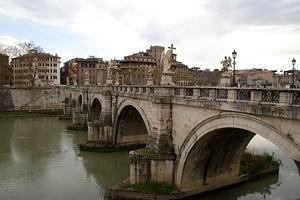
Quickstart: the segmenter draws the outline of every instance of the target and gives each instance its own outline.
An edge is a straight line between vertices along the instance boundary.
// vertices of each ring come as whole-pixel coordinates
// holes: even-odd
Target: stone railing
[[[140,86],[134,85],[126,86],[121,85],[119,86],[112,86],[112,91],[127,94],[149,94],[167,96],[181,97],[195,99],[206,99],[220,101],[243,102],[256,103],[279,104],[291,105],[296,106],[300,106],[300,89],[288,89],[266,88],[244,88],[222,87],[208,87],[186,86]]]

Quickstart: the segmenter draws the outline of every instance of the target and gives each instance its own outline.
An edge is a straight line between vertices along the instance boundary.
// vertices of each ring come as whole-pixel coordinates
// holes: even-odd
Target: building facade
[[[262,70],[264,69],[252,68],[254,69],[249,69],[237,70],[236,73],[236,80],[239,86],[256,86],[260,87],[271,86],[273,82],[273,77],[274,71],[268,70],[266,69]]]
[[[29,53],[22,55],[12,59],[11,64],[12,70],[13,84],[20,86],[32,86],[53,85],[60,85],[60,58],[56,55],[52,55],[49,53],[45,53],[39,52],[35,50],[29,50]]]
[[[148,53],[144,52],[140,52],[127,56],[125,56],[123,61],[122,59],[120,62],[120,74],[122,78],[122,84],[137,85],[145,85],[147,84],[147,80],[151,75],[152,77],[155,85],[159,84],[160,81],[161,71],[162,70],[157,67],[157,59],[149,55]]]
[[[5,85],[11,85],[12,83],[12,71],[9,64],[9,56],[0,53],[0,86]]]
[[[146,53],[150,56],[156,59],[157,67],[162,69],[163,67],[162,62],[161,62],[163,54],[165,50],[166,49],[162,46],[150,46],[150,48],[146,50]]]
[[[294,83],[296,87],[300,87],[300,72],[296,71],[294,77],[292,71],[284,71],[284,74],[274,74],[273,77],[273,86],[278,87],[288,87],[292,85],[293,84],[293,80],[294,78]]]
[[[62,84],[69,85],[104,85],[106,81],[107,73],[107,69],[108,63],[106,62],[101,58],[91,57],[87,57],[89,58],[75,58],[68,61],[63,64],[65,65],[61,68],[62,78]]]

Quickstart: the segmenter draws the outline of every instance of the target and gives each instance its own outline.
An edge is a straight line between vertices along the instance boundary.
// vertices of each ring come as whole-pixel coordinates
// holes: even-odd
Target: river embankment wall
[[[53,111],[62,110],[66,94],[68,91],[66,87],[62,86],[49,86],[47,87],[0,87],[0,112],[7,111],[27,111],[31,112],[38,111]]]

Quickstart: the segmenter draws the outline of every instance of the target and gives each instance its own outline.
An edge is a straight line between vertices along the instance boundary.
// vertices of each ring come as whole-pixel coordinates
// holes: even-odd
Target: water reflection
[[[123,179],[129,176],[129,164],[128,153],[124,152],[114,153],[105,153],[83,152],[78,151],[77,144],[86,141],[87,135],[85,132],[72,131],[66,131],[66,127],[71,122],[59,121],[54,117],[28,118],[0,118],[0,200],[6,200],[17,199],[28,200],[79,199],[103,199],[106,189],[116,184]],[[282,160],[283,165],[278,176],[271,176],[233,188],[205,196],[200,199],[237,199],[241,200],[252,199],[300,199],[300,193],[299,186],[300,180],[296,167],[293,161],[283,152],[275,146],[262,138],[256,136],[249,145],[248,150],[258,152],[275,152],[277,158]]]
[[[276,146],[267,140],[260,136],[256,135],[249,144],[247,148],[250,152],[257,154],[261,154],[267,152],[271,154],[274,152],[275,157],[281,160],[282,164],[280,167],[279,174],[277,175],[271,175],[252,182],[247,183],[218,192],[211,194],[199,197],[195,197],[192,199],[211,200],[216,199],[229,200],[233,199],[244,200],[270,199],[291,200],[296,200],[300,199],[300,189],[299,191],[300,178],[297,171],[297,168],[293,160],[284,152]]]
[[[52,117],[42,117],[38,118],[0,118],[0,200],[20,199],[24,200],[57,199],[96,199],[103,198],[104,194],[105,188],[118,182],[128,175],[129,163],[126,153],[109,154],[103,155],[96,153],[82,153],[78,155],[79,152],[76,144],[86,141],[87,134],[83,132],[75,132],[65,131],[68,123],[60,121]]]
[[[78,155],[83,159],[83,164],[87,172],[88,177],[94,176],[96,180],[99,185],[103,188],[108,188],[113,186],[121,180],[125,179],[125,178],[129,177],[129,156],[127,152],[107,153],[98,153],[82,152]]]
[[[258,181],[251,182],[237,186],[234,187],[230,189],[212,193],[192,198],[194,199],[209,200],[213,200],[222,198],[222,200],[227,200],[248,199],[252,199],[250,195],[253,195],[254,199],[266,199],[266,197],[272,193],[272,191],[280,186],[280,184],[278,181],[278,175],[271,175],[273,176],[268,176]]]

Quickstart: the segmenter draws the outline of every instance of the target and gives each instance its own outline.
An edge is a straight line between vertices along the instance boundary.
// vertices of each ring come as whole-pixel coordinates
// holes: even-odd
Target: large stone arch
[[[175,162],[175,184],[182,190],[186,190],[195,189],[208,180],[209,184],[219,182],[223,179],[227,179],[236,175],[239,167],[241,154],[243,152],[253,136],[257,134],[265,138],[273,143],[283,150],[294,159],[298,158],[300,154],[300,146],[288,137],[288,134],[277,129],[273,126],[255,117],[238,113],[227,113],[209,118],[198,124],[190,133],[185,140],[181,147]],[[216,145],[221,144],[217,147],[221,149],[222,153],[219,160],[212,158],[213,153],[217,153],[211,150],[214,149],[218,149],[212,146],[212,142]],[[201,180],[196,180],[197,176],[191,177],[193,170],[203,173]],[[213,168],[214,172],[219,172],[212,176],[206,180],[207,175],[209,174],[208,167]],[[191,159],[193,155],[201,157],[197,158]],[[186,163],[192,164],[186,168]],[[227,166],[230,162],[231,166]],[[195,165],[199,162],[198,166]],[[207,149],[211,149],[208,152]],[[187,183],[188,180],[191,183]],[[237,140],[236,142],[232,140]]]
[[[125,142],[146,142],[147,138],[150,133],[150,123],[146,115],[144,110],[133,100],[129,99],[125,99],[120,102],[117,108],[117,110],[114,122],[114,130],[113,128],[114,136],[114,143]],[[124,122],[124,116],[126,119],[126,115],[129,113],[127,112],[132,112],[132,114],[136,116],[134,117],[137,123],[138,123],[142,126],[144,126],[146,134],[138,134],[142,136],[134,135],[133,133],[132,137],[127,137],[127,140],[121,140],[120,142],[120,127],[122,122]],[[142,127],[138,127],[142,129],[144,128]]]

